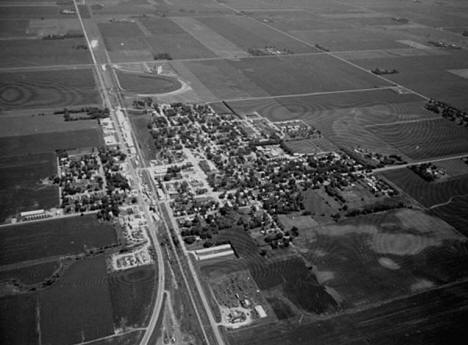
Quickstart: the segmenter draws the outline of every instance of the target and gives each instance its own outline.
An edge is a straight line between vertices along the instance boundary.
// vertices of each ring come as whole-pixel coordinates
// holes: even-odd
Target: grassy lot
[[[120,85],[125,91],[133,93],[142,94],[159,94],[171,92],[180,89],[182,85],[176,78],[158,75],[153,75],[137,73],[132,73],[117,71],[117,74],[119,79]]]
[[[95,104],[99,103],[99,95],[96,89],[93,73],[91,69],[77,69],[75,70],[45,71],[23,72],[4,72],[0,73],[0,110],[5,110],[23,108],[62,108],[68,106],[87,104]]]
[[[463,195],[468,194],[468,175],[464,175],[443,181],[428,182],[424,180],[415,173],[409,169],[403,168],[382,173],[383,176],[395,184],[424,206],[429,207],[443,203],[448,202],[452,196]]]
[[[292,140],[286,142],[286,146],[295,153],[312,154],[317,154],[326,152],[335,151],[336,147],[330,142],[326,139],[322,137],[323,138],[315,139]]]
[[[67,270],[62,279],[50,288],[40,292],[39,297],[41,308],[41,317],[40,321],[41,331],[41,339],[43,344],[60,345],[72,344],[91,340],[113,334],[112,307],[107,278],[105,258],[101,256],[86,260],[79,261]]]
[[[4,67],[18,67],[27,66],[50,65],[66,65],[91,63],[89,51],[84,49],[77,49],[77,45],[86,45],[85,38],[68,38],[70,39],[50,40],[32,40],[28,39],[14,40],[0,40],[0,49],[2,53],[0,57],[0,64]]]
[[[36,326],[36,310],[37,300],[36,295],[28,294],[3,297],[0,298],[0,343],[4,344],[15,345],[31,344],[32,345],[39,344],[39,338]]]
[[[8,137],[0,137],[0,157],[11,156],[18,156],[23,155],[54,152],[58,149],[67,149],[89,147],[95,147],[104,146],[101,128],[94,128],[89,129],[84,129],[66,132],[65,131],[59,132],[46,133]]]
[[[32,260],[45,257],[63,255],[77,254],[87,249],[101,247],[115,243],[117,240],[114,228],[111,223],[99,223],[94,214],[89,215],[73,217],[16,225],[5,227],[0,230],[0,264],[5,265],[27,260]]]
[[[157,279],[153,265],[143,267],[109,275],[109,284],[113,310],[114,327],[121,327],[125,326],[136,327],[145,327],[151,310],[151,302],[156,293],[155,288],[155,283]]]
[[[441,118],[435,120],[418,122],[370,126],[366,128],[371,131],[387,143],[396,147],[405,154],[414,159],[423,159],[461,153],[468,152],[468,129]]]
[[[0,281],[5,281],[14,279],[19,281],[25,284],[34,284],[39,283],[50,277],[59,267],[59,263],[56,261],[45,263],[21,268],[7,271],[0,271]]]
[[[146,160],[156,159],[156,149],[154,144],[154,140],[150,134],[147,126],[151,119],[150,115],[145,114],[143,115],[134,115],[130,117],[131,122],[137,136],[139,138],[138,143],[141,149]]]

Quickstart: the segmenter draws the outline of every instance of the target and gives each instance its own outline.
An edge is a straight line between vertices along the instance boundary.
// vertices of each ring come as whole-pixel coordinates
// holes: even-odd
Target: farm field
[[[19,115],[15,112],[12,112],[12,115],[0,115],[0,137],[8,137],[28,135],[43,133],[64,132],[68,132],[72,133],[76,130],[88,130],[92,129],[97,130],[99,129],[99,125],[96,120],[69,121],[65,121],[63,115],[55,115],[51,114],[39,115],[34,113],[31,115]]]
[[[113,310],[113,318],[115,327],[132,327],[136,328],[146,326],[153,297],[156,293],[154,289],[157,278],[153,265],[118,273],[113,273],[108,276],[109,286]]]
[[[105,258],[101,256],[90,259],[82,260],[73,264],[60,280],[50,288],[40,292],[39,297],[41,312],[40,322],[42,343],[54,345],[64,345],[78,343],[82,341],[87,341],[113,334],[112,307],[106,274],[106,267]]]
[[[0,281],[2,282],[10,280],[17,280],[24,284],[35,284],[39,283],[52,276],[55,271],[59,268],[59,263],[56,261],[53,261],[44,263],[10,270],[0,270]]]
[[[69,217],[59,219],[42,221],[38,222],[21,224],[4,227],[0,230],[0,265],[5,265],[30,260],[48,257],[78,254],[92,248],[99,248],[108,245],[115,244],[117,240],[114,227],[109,223],[100,223],[94,214],[89,215]]]
[[[318,52],[319,50],[306,44],[299,42],[268,27],[257,21],[250,18],[237,16],[219,16],[217,17],[203,17],[197,18],[198,21],[209,27],[216,32],[246,51],[250,49],[259,49],[267,47],[273,47],[280,50],[287,50],[291,53],[303,53]]]
[[[0,343],[5,344],[18,345],[29,344],[33,345],[40,344],[36,326],[36,315],[38,303],[36,296],[32,294],[25,294],[23,295],[0,297]]]
[[[99,95],[96,88],[94,80],[92,69],[76,69],[72,70],[43,71],[25,72],[0,72],[0,110],[10,110],[21,108],[62,108],[67,106],[91,104],[95,104],[99,103]]]
[[[139,94],[162,94],[175,91],[181,88],[182,84],[175,78],[167,76],[125,72],[121,71],[116,71],[119,79],[120,85],[124,91]]]
[[[67,38],[69,39],[41,40],[40,39],[34,40],[29,39],[15,40],[0,40],[0,49],[2,53],[0,56],[0,63],[2,68],[11,67],[36,66],[53,65],[63,65],[86,64],[91,62],[89,51],[86,49],[79,48],[86,44],[85,38]]]
[[[464,153],[468,151],[468,129],[462,126],[458,126],[454,123],[442,118],[429,121],[368,126],[367,129],[390,145],[395,147],[412,159],[422,159],[433,158]]]
[[[55,154],[50,153],[42,154],[19,156],[0,158],[0,222],[3,222],[7,217],[12,216],[20,212],[37,209],[48,209],[59,206],[59,195],[57,186],[44,184],[40,181],[56,174],[56,159]]]
[[[27,32],[29,24],[29,20],[20,20],[4,19],[0,19],[0,37],[4,38],[15,37],[26,37],[28,36]]]
[[[339,345],[352,344],[363,344],[367,342],[374,344],[387,344],[390,338],[394,344],[404,343],[437,345],[442,341],[456,344],[468,335],[464,320],[467,316],[466,307],[467,307],[466,282],[461,282],[456,284],[442,288],[428,291],[403,299],[398,299],[389,303],[367,309],[354,313],[342,315],[311,323],[292,324],[287,323],[276,324],[274,328],[269,325],[261,327],[253,327],[244,331],[233,332],[228,335],[230,341],[235,344],[256,345],[267,344],[278,345],[304,345],[309,344],[312,337],[315,344],[326,345],[331,343]]]
[[[458,196],[452,198],[448,204],[443,204],[435,208],[431,209],[433,213],[453,226],[460,232],[464,235],[468,237],[468,216],[466,210],[468,207],[468,195]]]
[[[58,149],[66,149],[90,147],[98,147],[103,145],[102,133],[100,128],[89,129],[84,129],[67,132],[64,131],[47,133],[35,134],[7,137],[0,137],[0,157],[9,156],[13,156],[42,153],[53,152]]]
[[[387,179],[396,185],[424,206],[430,208],[450,201],[452,197],[468,194],[468,175],[464,175],[444,180],[429,182],[426,181],[408,168],[393,170],[380,173]]]

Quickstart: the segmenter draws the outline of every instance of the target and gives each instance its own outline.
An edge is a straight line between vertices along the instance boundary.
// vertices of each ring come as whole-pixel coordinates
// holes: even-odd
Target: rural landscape
[[[0,0],[0,344],[18,345],[267,345],[465,344],[468,314],[468,2],[459,0]]]

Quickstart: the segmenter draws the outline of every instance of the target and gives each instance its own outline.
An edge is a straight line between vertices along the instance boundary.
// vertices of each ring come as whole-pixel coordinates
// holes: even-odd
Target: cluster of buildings
[[[446,103],[432,99],[431,99],[425,105],[426,109],[441,115],[445,118],[455,122],[459,125],[464,125],[462,126],[468,127],[468,113],[460,110]]]

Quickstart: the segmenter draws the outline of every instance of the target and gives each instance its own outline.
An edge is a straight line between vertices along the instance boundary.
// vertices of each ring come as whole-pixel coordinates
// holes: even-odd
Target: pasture
[[[114,327],[143,327],[147,324],[148,318],[150,314],[153,297],[156,293],[155,289],[157,277],[154,266],[146,266],[139,268],[110,274],[108,277],[110,293],[112,303]]]
[[[97,104],[101,102],[96,87],[92,70],[90,69],[74,69],[72,70],[36,71],[24,72],[0,72],[0,110],[11,110],[21,108],[62,108],[68,106],[92,104]]]
[[[56,174],[56,159],[55,154],[49,153],[42,154],[19,156],[0,158],[0,222],[23,211],[27,211],[35,209],[47,209],[59,206],[59,195],[57,186],[41,184],[41,180]]]
[[[84,38],[66,38],[68,39],[43,40],[37,39],[0,40],[0,49],[2,53],[0,56],[0,64],[4,67],[43,66],[50,65],[65,65],[84,64],[91,63],[91,58],[88,50],[79,47],[87,44]]]
[[[117,243],[117,239],[114,227],[109,223],[100,223],[94,214],[89,215],[68,217],[31,223],[20,224],[3,227],[0,231],[0,265],[5,265],[30,260],[34,260],[47,257],[80,254],[88,249],[97,248]]]
[[[58,149],[63,149],[82,148],[103,146],[104,144],[102,136],[102,132],[100,128],[90,128],[86,129],[83,129],[71,131],[65,131],[45,133],[6,137],[0,137],[0,157],[43,153],[52,152]]]
[[[39,296],[41,316],[40,320],[41,338],[43,344],[58,345],[64,345],[77,343],[103,337],[114,333],[112,318],[112,307],[107,278],[105,258],[102,256],[79,261],[71,266],[60,280],[50,288],[40,292]]]

